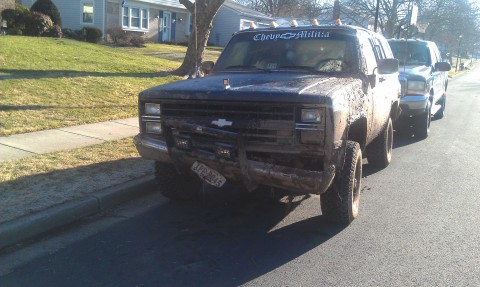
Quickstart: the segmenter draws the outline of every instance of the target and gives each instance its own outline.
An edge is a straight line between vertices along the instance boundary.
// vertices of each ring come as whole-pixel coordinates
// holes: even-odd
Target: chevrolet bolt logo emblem
[[[232,126],[232,123],[234,122],[228,121],[225,119],[217,119],[219,120],[215,120],[210,123],[213,125],[215,125],[219,127],[230,126]]]

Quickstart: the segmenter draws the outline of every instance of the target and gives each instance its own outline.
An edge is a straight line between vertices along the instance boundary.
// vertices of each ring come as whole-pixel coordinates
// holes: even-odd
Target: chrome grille
[[[191,123],[199,124],[228,131],[240,133],[246,141],[257,143],[286,144],[293,144],[295,136],[295,120],[294,105],[272,104],[262,104],[256,103],[250,104],[237,102],[233,103],[216,103],[194,102],[177,102],[173,103],[162,103],[162,117],[173,119],[179,119]],[[211,143],[216,139],[205,136],[192,134],[196,142]],[[212,121],[216,121],[223,118],[227,121],[232,122],[231,126],[218,127],[212,124]]]

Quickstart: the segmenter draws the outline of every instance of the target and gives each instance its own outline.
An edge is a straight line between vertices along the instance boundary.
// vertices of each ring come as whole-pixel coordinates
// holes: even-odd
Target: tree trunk
[[[198,0],[196,6],[188,0],[179,0],[189,11],[192,15],[192,32],[189,38],[187,51],[182,64],[174,73],[175,74],[183,76],[196,74],[196,67],[203,61],[204,53],[212,27],[213,18],[214,18],[218,10],[225,0]]]

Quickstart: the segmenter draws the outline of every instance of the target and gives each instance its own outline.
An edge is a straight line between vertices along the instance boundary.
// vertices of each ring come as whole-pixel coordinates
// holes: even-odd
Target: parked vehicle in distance
[[[441,55],[437,46],[434,42],[414,39],[391,39],[389,43],[395,58],[400,61],[399,78],[402,89],[402,94],[400,105],[402,111],[399,119],[396,124],[396,128],[403,129],[413,126],[414,136],[423,140],[428,137],[432,116],[439,119],[443,118],[445,114],[448,82],[448,71],[452,68],[449,63],[442,61]]]
[[[400,93],[398,78],[398,61],[394,58],[387,41],[383,36],[362,28],[345,25],[320,25],[276,27],[258,29],[253,28],[236,33],[222,52],[216,64],[209,62],[201,64],[206,77],[185,80],[144,90],[139,96],[140,134],[133,139],[141,157],[155,160],[155,174],[163,194],[170,198],[191,198],[198,192],[201,179],[214,186],[221,187],[226,179],[244,184],[250,192],[260,185],[276,187],[300,193],[320,194],[322,214],[331,220],[349,224],[358,214],[362,174],[362,152],[366,151],[369,164],[383,168],[389,165],[392,155],[393,129],[391,121],[397,117]]]

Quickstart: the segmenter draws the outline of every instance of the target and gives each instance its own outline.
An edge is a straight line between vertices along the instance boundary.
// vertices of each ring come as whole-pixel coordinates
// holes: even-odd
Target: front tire
[[[419,115],[414,118],[414,136],[417,138],[421,139],[425,139],[428,137],[429,133],[430,126],[431,120],[431,107],[430,102],[428,102],[427,107],[425,113]]]
[[[348,140],[346,149],[345,162],[341,171],[337,174],[331,187],[324,193],[320,197],[322,214],[329,220],[343,224],[349,224],[356,218],[358,214],[360,195],[360,190],[362,174],[362,154],[360,146],[358,143]]]
[[[368,162],[373,166],[379,168],[386,168],[390,163],[392,158],[393,138],[393,127],[391,118],[389,118],[386,126],[380,135],[379,135],[368,145],[366,149]]]
[[[178,173],[174,166],[172,164],[156,161],[155,164],[155,173],[156,181],[159,187],[161,193],[166,197],[173,200],[192,200],[198,197],[200,188],[203,182],[200,179],[183,174]]]

